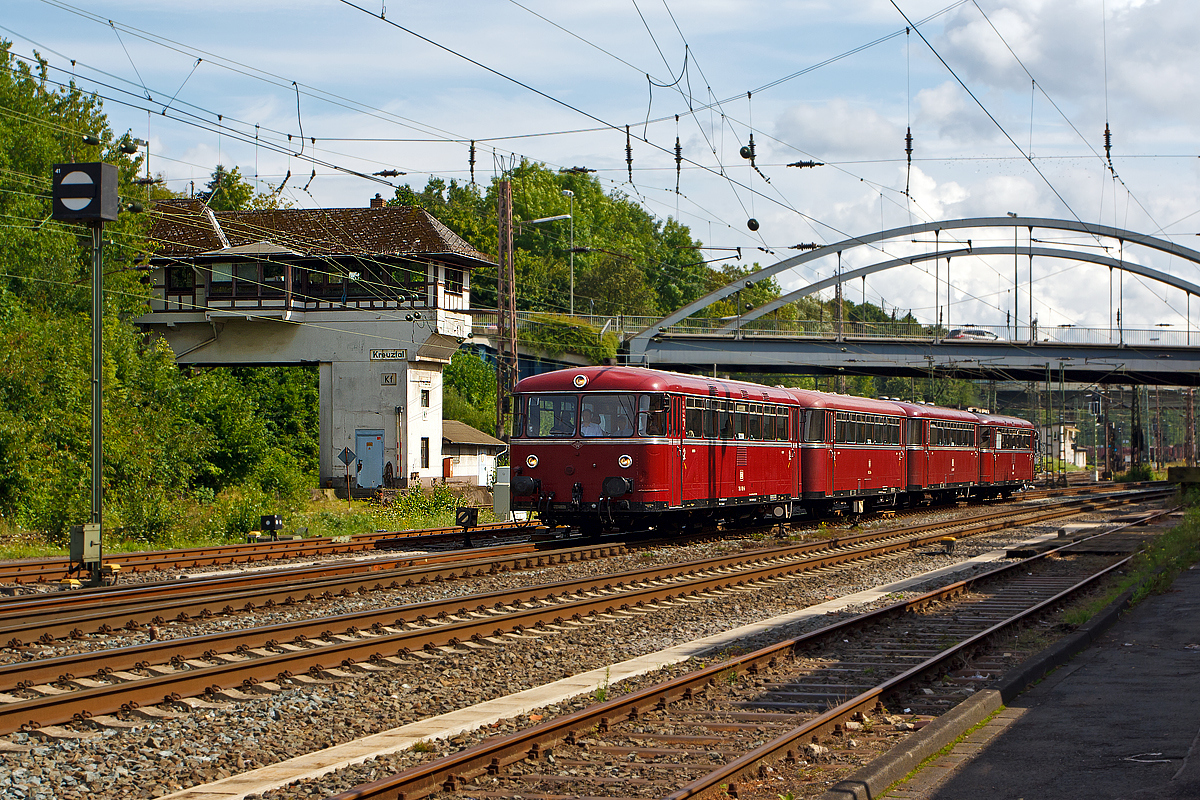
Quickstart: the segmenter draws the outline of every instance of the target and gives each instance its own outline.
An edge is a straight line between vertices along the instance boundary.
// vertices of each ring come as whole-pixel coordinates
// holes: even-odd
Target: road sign
[[[343,449],[339,455],[339,459],[347,466],[355,460],[356,456],[355,452],[347,447]]]

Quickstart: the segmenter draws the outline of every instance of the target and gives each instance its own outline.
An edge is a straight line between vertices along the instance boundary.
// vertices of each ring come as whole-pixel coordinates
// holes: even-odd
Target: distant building
[[[1088,462],[1088,448],[1075,444],[1080,430],[1075,426],[1070,424],[1058,425],[1040,426],[1038,430],[1041,451],[1050,457],[1061,460],[1070,465],[1082,468],[1086,467]]]
[[[490,485],[494,479],[498,457],[508,446],[498,439],[461,422],[453,420],[442,420],[442,442],[443,476],[448,482],[461,482],[483,486]]]

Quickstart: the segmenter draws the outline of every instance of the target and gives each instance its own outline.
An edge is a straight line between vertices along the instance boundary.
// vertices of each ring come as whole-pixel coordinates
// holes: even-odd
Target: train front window
[[[635,431],[634,425],[637,418],[637,395],[631,394],[590,394],[582,396],[580,434],[586,437],[629,437],[634,435]]]
[[[538,395],[529,397],[526,413],[525,435],[532,438],[547,438],[570,437],[575,436],[578,404],[578,398],[574,395]]]

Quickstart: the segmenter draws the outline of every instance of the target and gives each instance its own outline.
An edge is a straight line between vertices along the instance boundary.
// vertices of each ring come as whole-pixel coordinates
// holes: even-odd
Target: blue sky
[[[203,184],[218,160],[267,186],[292,173],[283,192],[297,206],[362,206],[377,192],[389,197],[394,188],[334,168],[368,173],[397,168],[418,189],[430,175],[468,180],[468,140],[477,139],[476,178],[485,181],[515,153],[557,167],[587,165],[611,188],[631,194],[659,217],[677,216],[707,245],[743,247],[747,259],[770,264],[795,242],[825,242],[917,221],[1007,213],[1085,220],[1167,235],[1186,246],[1198,245],[1197,148],[1200,17],[1186,0],[777,1],[735,0],[578,0],[468,0],[438,4],[356,0],[365,11],[338,0],[172,4],[135,0],[8,0],[0,24],[19,55],[39,50],[59,72],[110,98],[105,105],[115,128],[151,140],[152,168],[179,191]],[[1109,325],[1107,269],[1051,262],[1035,264],[1033,306],[1042,324]],[[1003,325],[1012,301],[1012,261],[967,259],[956,264],[954,321]],[[868,279],[865,299],[934,318],[931,268],[891,270]],[[1131,278],[1123,289],[1127,324],[1188,326],[1183,295]],[[1200,283],[1192,265],[1146,254],[1126,255]],[[785,288],[830,274],[825,262],[782,277]],[[1116,182],[1101,159],[1105,120],[1113,127]],[[761,175],[737,155],[752,127]],[[687,160],[676,195],[673,151],[677,135]],[[625,124],[634,132],[632,185],[625,166]],[[847,253],[850,267],[879,259],[879,253]],[[912,127],[914,164],[905,164],[904,136]],[[414,33],[469,57],[508,79],[420,39]],[[827,162],[819,169],[786,168],[802,158]],[[890,256],[925,246],[896,242]],[[907,35],[905,17],[926,23]],[[756,235],[745,224],[751,215],[761,223]]]

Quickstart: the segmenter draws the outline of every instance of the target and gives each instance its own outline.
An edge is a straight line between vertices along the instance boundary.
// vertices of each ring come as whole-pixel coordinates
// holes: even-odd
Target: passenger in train
[[[619,437],[633,436],[633,426],[628,416],[623,412],[618,415],[613,435]]]
[[[601,436],[605,435],[604,431],[598,421],[594,412],[588,409],[584,409],[581,416],[581,435],[586,437]]]

